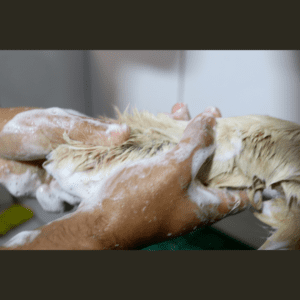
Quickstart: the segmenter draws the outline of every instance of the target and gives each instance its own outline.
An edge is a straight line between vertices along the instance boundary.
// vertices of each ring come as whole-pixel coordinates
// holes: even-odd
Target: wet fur
[[[265,214],[261,194],[252,205],[261,211],[255,213],[257,218],[276,229],[275,233],[267,240],[261,249],[276,248],[275,244],[284,246],[283,248],[296,249],[300,239],[299,225],[300,219],[299,209],[300,195],[300,125],[287,121],[267,116],[250,115],[248,116],[217,119],[216,139],[217,149],[214,154],[203,166],[198,174],[198,179],[210,187],[246,189],[254,196],[255,191],[262,191],[266,188],[272,188],[281,192],[281,197],[268,201],[269,214]],[[129,140],[119,146],[114,147],[94,146],[88,146],[76,141],[72,140],[65,134],[66,144],[61,145],[52,152],[51,160],[45,162],[45,164],[54,161],[58,167],[71,163],[77,171],[91,170],[91,172],[96,172],[100,169],[108,169],[118,164],[153,156],[160,152],[169,150],[178,143],[188,122],[174,120],[163,114],[155,116],[146,111],[142,112],[135,110],[130,114],[126,111],[122,114],[118,111],[118,122],[127,124],[131,129],[131,134]],[[105,121],[109,123],[109,119],[101,117]]]

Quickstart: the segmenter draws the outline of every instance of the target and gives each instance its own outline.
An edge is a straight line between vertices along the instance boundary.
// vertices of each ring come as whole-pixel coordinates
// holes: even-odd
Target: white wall
[[[179,51],[90,51],[90,68],[92,83],[92,95],[93,111],[111,116],[115,113],[112,108],[113,105],[117,105],[122,112],[129,103],[132,108],[144,109],[156,113],[163,111],[169,111],[171,106],[177,102],[179,82],[178,76],[179,66]]]
[[[89,52],[93,111],[113,116],[112,106],[117,105],[122,111],[129,104],[140,109],[145,109],[155,113],[163,111],[169,111],[173,104],[179,101],[187,102],[193,118],[206,107],[212,105],[219,107],[224,117],[252,114],[265,114],[297,122],[299,118],[299,52],[291,51],[269,51],[264,50],[260,51],[93,51]]]
[[[295,61],[297,62],[299,54],[292,51],[187,51],[184,91],[184,99],[189,105],[193,116],[207,106],[212,105],[219,107],[224,117],[252,114],[265,114],[297,122],[299,119],[299,82],[300,66],[295,66]]]
[[[114,115],[113,105],[117,105],[122,111],[128,104],[139,109],[146,109],[154,113],[169,111],[173,104],[180,100],[188,103],[192,117],[201,112],[206,106],[217,105],[225,116],[253,114],[266,114],[294,121],[299,121],[299,64],[300,58],[299,51],[136,51],[1,51],[0,53],[0,103],[1,107],[14,106],[35,106],[48,107],[52,106],[69,107],[95,116],[99,114]]]
[[[0,50],[0,107],[26,106],[41,107],[49,107],[54,106],[70,108],[85,112],[85,96],[84,73],[85,51],[33,51],[29,50],[25,51],[17,50],[18,51]]]

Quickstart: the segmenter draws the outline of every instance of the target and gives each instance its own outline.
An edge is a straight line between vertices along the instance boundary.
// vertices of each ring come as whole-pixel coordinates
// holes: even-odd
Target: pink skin
[[[215,118],[219,118],[222,117],[221,113],[219,109],[213,106],[209,106],[211,107],[207,107],[205,110],[205,112],[211,113]]]
[[[187,106],[187,104],[183,103],[176,103],[172,108],[172,109],[171,113],[163,113],[165,114],[171,118],[175,120],[180,120],[187,121],[191,120],[191,119]]]

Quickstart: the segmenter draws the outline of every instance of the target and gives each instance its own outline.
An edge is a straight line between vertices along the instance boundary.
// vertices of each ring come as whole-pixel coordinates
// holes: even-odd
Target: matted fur
[[[255,178],[259,178],[264,183],[265,187],[271,187],[280,184],[288,202],[295,198],[299,203],[300,195],[300,125],[268,116],[250,115],[248,116],[217,119],[217,134],[216,138],[217,146],[212,162],[207,171],[206,177],[198,174],[203,183],[212,187],[225,188],[227,187],[245,189],[251,188]],[[146,111],[140,112],[135,109],[131,115],[126,111],[122,114],[118,111],[118,123],[126,123],[131,129],[131,134],[129,139],[120,146],[91,146],[72,140],[64,133],[66,144],[61,145],[53,151],[51,161],[55,162],[57,167],[62,167],[66,164],[71,164],[76,171],[86,171],[97,172],[101,169],[107,170],[116,165],[153,156],[162,151],[168,151],[178,143],[188,122],[176,121],[163,114],[154,115]],[[232,157],[225,159],[227,154],[231,153]],[[101,117],[104,122],[111,120]],[[236,148],[239,143],[240,149]]]
[[[216,157],[222,157],[226,151],[232,147],[232,139],[240,139],[242,146],[242,151],[231,159],[224,161],[218,161],[214,160],[209,176],[209,182],[212,186],[219,187],[243,187],[241,186],[250,187],[253,182],[253,178],[257,177],[264,181],[266,187],[271,187],[280,184],[289,203],[295,197],[299,204],[300,195],[300,125],[295,123],[267,116],[250,115],[248,116],[218,119],[217,126],[217,140],[218,146],[216,152]]]
[[[168,151],[178,143],[186,126],[170,118],[164,114],[160,114],[156,117],[147,111],[139,112],[136,108],[131,115],[126,111],[122,114],[116,109],[118,116],[118,123],[125,123],[130,127],[131,131],[130,138],[121,145],[115,146],[93,146],[85,145],[78,141],[71,140],[65,132],[63,136],[66,142],[58,147],[53,151],[51,160],[44,162],[47,164],[54,161],[56,166],[60,168],[67,164],[72,165],[75,171],[85,171],[89,170],[93,172],[97,172],[101,169],[106,171],[116,165],[139,159],[151,157],[162,151]],[[100,117],[103,122],[110,122],[109,118]]]

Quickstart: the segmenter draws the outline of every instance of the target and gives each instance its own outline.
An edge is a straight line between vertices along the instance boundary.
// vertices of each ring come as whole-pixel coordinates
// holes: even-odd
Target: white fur
[[[268,200],[270,201],[265,201],[263,202],[263,206],[262,213],[270,217],[272,217],[272,201]]]
[[[234,157],[240,154],[242,150],[242,141],[241,139],[237,137],[233,137],[230,141],[230,144],[234,147],[230,150],[228,150],[224,151],[223,147],[221,147],[222,145],[217,144],[217,149],[222,149],[223,151],[221,152],[217,151],[217,155],[214,158],[215,161],[225,161],[229,160]]]
[[[283,195],[279,192],[276,190],[269,187],[265,189],[264,189],[262,193],[263,197],[271,199],[280,198],[278,197],[282,197],[285,195]]]
[[[221,203],[221,199],[216,196],[208,191],[206,191],[202,185],[198,182],[193,181],[190,185],[187,192],[191,200],[199,206],[199,213],[198,215],[201,220],[201,216],[204,212],[205,215],[205,210],[203,210],[207,205],[212,204],[216,206],[220,205]]]

